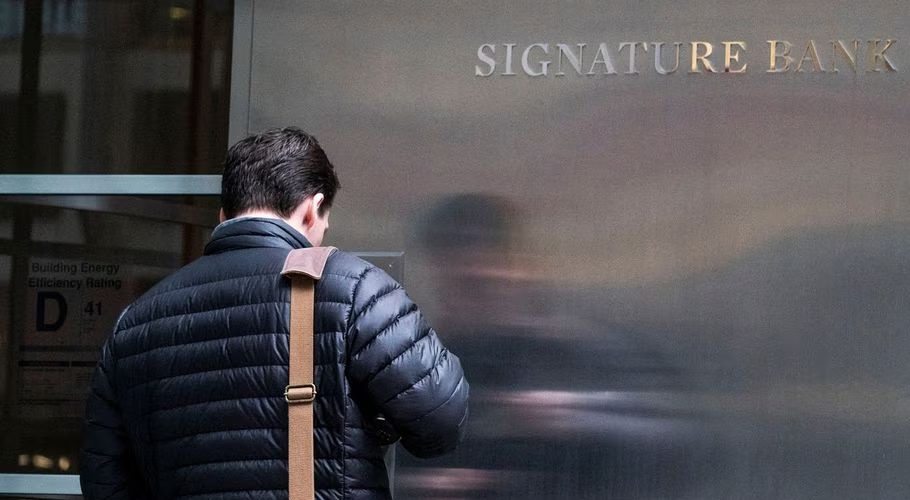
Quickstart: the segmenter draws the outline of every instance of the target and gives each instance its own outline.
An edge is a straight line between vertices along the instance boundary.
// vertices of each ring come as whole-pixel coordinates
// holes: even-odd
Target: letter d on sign
[[[67,312],[67,306],[65,298],[58,292],[43,291],[37,293],[36,322],[36,331],[43,332],[57,331],[65,323]],[[47,307],[46,305],[48,301],[54,301],[57,303],[58,313],[56,320],[52,322],[48,321],[47,314]]]

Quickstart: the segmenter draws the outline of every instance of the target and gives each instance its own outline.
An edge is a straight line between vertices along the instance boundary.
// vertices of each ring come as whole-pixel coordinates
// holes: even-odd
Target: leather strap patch
[[[320,279],[324,270],[328,258],[337,248],[329,246],[327,247],[312,247],[292,250],[287,257],[281,274],[285,276],[297,274],[303,274],[315,280]]]

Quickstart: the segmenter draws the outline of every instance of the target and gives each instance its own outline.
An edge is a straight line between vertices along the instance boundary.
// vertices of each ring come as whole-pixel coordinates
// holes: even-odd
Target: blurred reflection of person
[[[420,238],[439,277],[434,283],[441,296],[441,326],[454,333],[449,342],[462,357],[465,369],[472,380],[472,419],[465,444],[452,458],[436,461],[430,474],[403,463],[402,489],[420,497],[499,498],[633,498],[636,491],[648,498],[663,491],[668,499],[682,492],[680,451],[671,445],[671,427],[657,412],[648,394],[673,384],[676,375],[657,351],[635,335],[585,320],[583,312],[565,304],[566,293],[547,281],[532,249],[518,247],[524,241],[522,213],[513,202],[500,196],[472,193],[452,195],[435,206],[424,222]]]

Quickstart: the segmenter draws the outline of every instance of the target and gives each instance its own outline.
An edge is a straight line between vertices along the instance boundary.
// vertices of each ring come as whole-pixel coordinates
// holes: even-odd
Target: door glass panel
[[[216,173],[226,148],[233,2],[226,0],[159,0],[153,1],[49,0],[30,2],[13,0],[0,2],[0,62],[5,71],[0,79],[0,173],[183,173]]]
[[[9,230],[0,241],[0,351],[3,369],[0,378],[0,430],[0,473],[78,473],[78,451],[81,441],[81,425],[87,388],[101,346],[123,308],[172,271],[199,256],[217,219],[218,197],[6,197],[0,201],[0,213],[4,214]]]

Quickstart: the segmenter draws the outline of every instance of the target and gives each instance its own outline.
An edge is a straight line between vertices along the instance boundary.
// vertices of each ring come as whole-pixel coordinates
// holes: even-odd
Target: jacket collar
[[[239,217],[222,222],[214,229],[211,238],[204,251],[204,255],[210,255],[235,250],[254,248],[282,248],[291,249],[304,248],[312,246],[305,236],[284,221],[278,219],[259,217]]]

